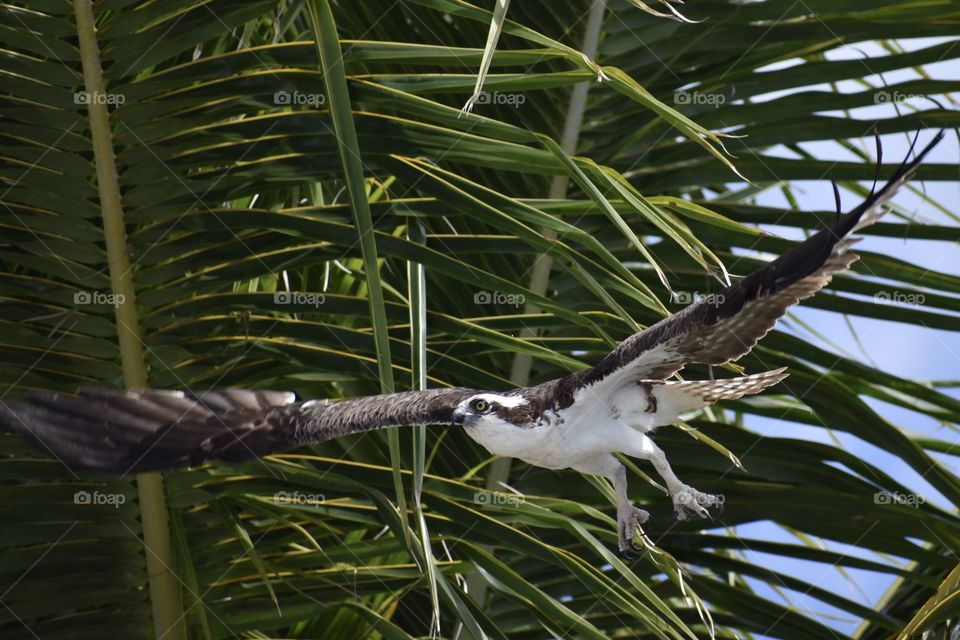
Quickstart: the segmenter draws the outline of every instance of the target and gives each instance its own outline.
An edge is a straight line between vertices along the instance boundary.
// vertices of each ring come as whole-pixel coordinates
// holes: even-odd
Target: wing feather
[[[85,388],[76,395],[40,392],[10,403],[0,402],[0,423],[30,439],[65,462],[122,474],[197,465],[210,460],[245,460],[359,432],[401,425],[449,423],[456,405],[479,390],[452,388],[405,392],[341,401],[317,400],[298,402],[290,392],[229,389],[192,394],[173,391],[141,390],[125,392]],[[744,279],[631,336],[592,368],[522,391],[526,398],[541,407],[567,408],[585,388],[614,390],[625,378],[665,379],[689,363],[720,364],[747,354],[790,306],[824,288],[834,273],[847,268],[858,256],[847,251],[854,241],[849,234],[876,220],[883,213],[880,209],[944,135],[942,131],[911,161],[904,161],[887,184],[852,211]]]
[[[477,391],[457,388],[405,392],[343,401],[315,400],[299,403],[291,392],[226,389],[193,394],[150,389],[125,392],[105,389],[81,389],[77,395],[46,392],[31,394],[19,401],[0,402],[0,423],[33,441],[38,448],[51,453],[65,463],[124,474],[199,465],[210,460],[240,461],[289,450],[304,444],[320,442],[359,432],[401,425],[448,423],[458,403]]]
[[[689,363],[720,364],[737,359],[750,351],[786,312],[789,307],[814,294],[829,283],[834,274],[849,267],[859,257],[847,250],[858,240],[848,235],[877,220],[883,212],[882,207],[913,173],[925,157],[943,138],[942,130],[912,161],[907,157],[884,186],[851,211],[781,256],[738,282],[689,306],[628,338],[593,367],[542,385],[540,394],[554,397],[557,408],[569,406],[580,392],[588,388],[599,394],[615,388],[627,378],[665,379]]]

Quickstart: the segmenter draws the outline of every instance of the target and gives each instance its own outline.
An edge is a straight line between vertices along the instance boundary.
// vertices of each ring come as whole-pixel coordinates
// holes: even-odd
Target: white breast
[[[529,461],[530,457],[536,456],[537,451],[542,450],[550,444],[552,426],[545,422],[541,426],[523,427],[518,427],[490,417],[478,424],[466,427],[465,431],[469,436],[495,455],[506,457],[514,457]]]
[[[466,427],[464,432],[495,455],[518,458],[532,465],[552,469],[569,468],[598,454],[617,450],[617,441],[623,437],[623,429],[630,430],[606,408],[593,403],[593,411],[584,411],[584,403],[574,403],[574,405],[556,414],[548,410],[546,419],[538,426],[520,427],[507,423],[492,416],[474,425]]]

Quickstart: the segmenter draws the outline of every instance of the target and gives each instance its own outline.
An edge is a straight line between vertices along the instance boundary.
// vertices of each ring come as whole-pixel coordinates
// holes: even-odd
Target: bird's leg
[[[588,460],[573,467],[577,471],[606,477],[613,485],[617,503],[617,526],[619,550],[623,553],[631,549],[636,536],[637,526],[648,522],[650,518],[649,513],[642,509],[635,507],[629,499],[627,489],[627,469],[611,454],[604,454]]]
[[[649,521],[651,515],[646,511],[634,506],[628,497],[627,488],[627,471],[625,466],[616,460],[616,469],[609,478],[613,484],[617,500],[617,520],[619,549],[622,553],[627,551],[633,547],[633,541],[637,534],[637,527]]]
[[[648,436],[641,435],[642,443],[639,449],[626,452],[631,456],[649,459],[665,483],[673,504],[675,517],[679,520],[685,520],[689,514],[694,514],[704,518],[710,517],[708,509],[716,506],[722,509],[723,503],[722,496],[704,493],[680,481],[670,466],[664,453]]]

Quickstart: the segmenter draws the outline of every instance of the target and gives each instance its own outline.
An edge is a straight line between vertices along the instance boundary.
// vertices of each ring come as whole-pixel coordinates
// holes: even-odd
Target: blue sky
[[[813,327],[858,360],[903,377],[918,380],[960,380],[960,333],[865,318],[845,318],[839,314],[801,307],[792,316]],[[749,559],[797,576],[834,593],[874,607],[893,581],[888,575],[849,569],[846,576],[826,565],[751,552]],[[861,250],[886,254],[936,271],[952,274],[960,273],[960,251],[956,243],[868,237],[857,246]],[[905,463],[872,445],[844,432],[833,432],[847,450],[880,467],[931,502],[945,508],[956,508]],[[888,421],[900,427],[960,444],[955,425],[946,427],[920,414],[871,399],[866,401]],[[857,626],[850,616],[813,598],[779,588],[800,611],[822,613],[824,623],[842,633],[852,634]],[[747,426],[761,434],[832,442],[827,430],[781,421],[754,418]],[[895,201],[919,221],[960,227],[957,221],[907,190],[901,190]],[[794,191],[804,209],[831,210],[835,208],[831,184],[827,181],[793,183]],[[879,44],[869,42],[843,47],[828,54],[829,59],[864,59],[864,74],[870,73],[869,58],[888,54]],[[916,183],[930,198],[948,208],[960,201],[960,181]],[[869,121],[897,116],[894,104],[880,104],[845,112],[825,112],[821,115]],[[773,523],[760,522],[737,528],[740,536],[800,542]],[[853,154],[834,143],[814,142],[799,145],[817,159],[856,160]],[[909,146],[908,136],[902,134],[882,136],[884,162],[902,160]],[[930,162],[957,164],[960,153],[956,136],[948,132],[947,137],[929,157]],[[936,80],[960,80],[960,61],[952,60],[925,67],[928,74]],[[892,85],[921,76],[912,70],[865,77],[874,86]],[[838,354],[837,349],[809,333],[788,319],[779,326]],[[778,190],[768,190],[757,197],[757,204],[782,207],[790,206]],[[951,38],[926,38],[899,42],[906,51],[927,47]],[[781,596],[763,582],[750,580],[760,594],[781,601]],[[957,456],[933,455],[954,473],[960,473]],[[768,227],[769,231],[797,240],[803,236],[794,228]],[[836,90],[846,93],[864,91],[864,85],[851,81],[840,83]],[[921,99],[898,107],[902,110],[934,106]],[[860,200],[849,192],[842,192],[845,211]],[[845,546],[825,540],[826,547],[843,552],[851,551]],[[782,157],[796,157],[791,151],[783,148],[768,152]],[[863,148],[873,154],[873,138],[863,139]],[[960,399],[960,389],[954,387],[944,391]],[[932,130],[921,134],[921,145],[932,136]],[[826,84],[803,88],[831,90]],[[787,68],[796,62],[790,60],[776,67]],[[777,98],[787,92],[779,92],[761,99]]]

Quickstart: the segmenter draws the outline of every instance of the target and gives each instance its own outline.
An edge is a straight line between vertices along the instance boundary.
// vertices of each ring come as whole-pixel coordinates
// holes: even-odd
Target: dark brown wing
[[[689,363],[720,364],[737,359],[751,350],[793,304],[816,293],[828,283],[834,273],[845,269],[859,257],[847,251],[855,241],[849,234],[875,221],[882,212],[881,207],[913,173],[925,157],[943,137],[942,131],[912,160],[905,160],[886,184],[854,209],[778,258],[736,283],[631,336],[593,367],[546,384],[557,398],[559,407],[570,406],[579,392],[587,389],[602,396],[606,389],[614,389],[628,378],[665,379]]]
[[[476,391],[453,388],[406,392],[341,401],[318,400],[297,402],[293,393],[231,389],[192,394],[174,391],[140,390],[125,392],[101,389],[82,389],[77,396],[59,393],[35,393],[20,401],[0,402],[0,423],[33,441],[38,448],[53,455],[65,463],[123,474],[195,466],[210,460],[241,461],[288,450],[306,443],[323,441],[354,433],[400,425],[448,423],[458,403]]]

